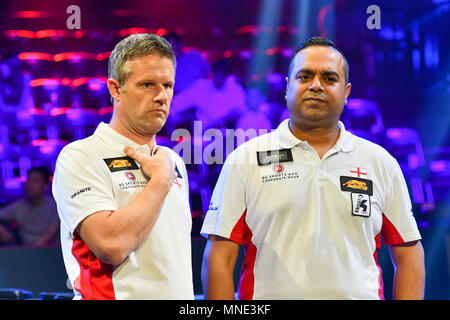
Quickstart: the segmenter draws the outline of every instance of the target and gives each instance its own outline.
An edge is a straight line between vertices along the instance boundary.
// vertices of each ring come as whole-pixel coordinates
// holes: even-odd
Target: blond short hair
[[[121,40],[115,47],[110,56],[108,63],[108,78],[112,78],[117,80],[121,87],[125,88],[125,83],[131,71],[127,63],[128,61],[151,54],[156,54],[168,58],[172,61],[175,71],[176,67],[176,57],[171,44],[165,39],[155,34],[149,34],[132,34]]]

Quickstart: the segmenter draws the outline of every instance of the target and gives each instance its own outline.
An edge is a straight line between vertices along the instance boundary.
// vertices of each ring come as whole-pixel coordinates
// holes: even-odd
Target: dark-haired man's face
[[[27,180],[25,183],[25,189],[26,195],[28,199],[33,200],[43,197],[49,186],[49,183],[42,174],[38,172],[33,171],[28,174]]]
[[[328,127],[336,125],[350,91],[351,85],[345,83],[344,65],[345,63],[341,54],[332,48],[323,46],[312,46],[298,52],[292,62],[292,71],[287,79],[286,98],[287,106],[290,113],[290,118],[294,126],[307,127]]]

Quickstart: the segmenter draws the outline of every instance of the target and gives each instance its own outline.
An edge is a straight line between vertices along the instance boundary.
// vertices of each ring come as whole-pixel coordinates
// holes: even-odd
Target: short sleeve
[[[211,200],[200,234],[205,237],[209,235],[217,235],[231,240],[239,244],[243,244],[244,238],[243,225],[245,217],[246,208],[245,197],[245,186],[242,179],[240,170],[242,165],[238,165],[232,153],[227,159],[224,164],[213,192]]]
[[[413,241],[422,239],[412,212],[412,207],[407,186],[400,167],[395,159],[392,158],[392,165],[391,172],[389,173],[392,178],[391,184],[387,191],[383,213],[383,220],[382,233],[384,241],[387,245],[394,245]]]
[[[100,160],[93,157],[88,159],[84,153],[77,149],[64,149],[60,154],[57,161],[52,186],[53,195],[57,204],[58,214],[60,218],[61,222],[65,224],[72,234],[80,222],[92,213],[105,210],[114,210],[118,209],[115,199],[109,176],[101,166]]]

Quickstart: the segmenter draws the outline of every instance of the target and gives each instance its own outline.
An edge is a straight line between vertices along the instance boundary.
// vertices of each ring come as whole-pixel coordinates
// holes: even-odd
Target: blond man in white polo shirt
[[[64,262],[77,299],[193,299],[190,238],[191,218],[189,206],[187,174],[183,160],[170,149],[156,145],[155,136],[166,122],[173,93],[176,59],[171,46],[165,39],[153,34],[135,34],[127,37],[117,44],[110,57],[107,84],[114,103],[114,112],[109,124],[101,123],[92,136],[72,143],[65,147],[58,157],[53,184],[53,193],[56,200],[61,221],[61,239]]]
[[[287,79],[286,99],[291,118],[281,123],[275,131],[251,140],[237,148],[227,159],[215,188],[201,232],[208,240],[205,250],[202,271],[204,291],[207,299],[234,299],[233,272],[240,244],[245,247],[245,255],[238,290],[239,299],[384,299],[381,271],[377,262],[377,253],[381,243],[381,235],[389,247],[396,270],[394,282],[394,299],[422,299],[424,291],[424,254],[420,241],[421,237],[411,211],[411,204],[404,178],[397,162],[382,148],[347,131],[339,120],[351,87],[348,81],[348,66],[346,60],[331,41],[321,38],[312,38],[298,47],[291,62]]]

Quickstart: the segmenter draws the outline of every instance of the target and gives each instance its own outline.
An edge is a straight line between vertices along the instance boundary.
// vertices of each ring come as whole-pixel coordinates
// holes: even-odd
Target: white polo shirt
[[[104,123],[100,123],[94,134],[88,138],[71,143],[62,150],[57,161],[52,188],[61,221],[61,242],[64,261],[68,275],[74,289],[75,299],[194,299],[193,290],[190,235],[192,222],[189,205],[188,186],[188,179],[185,166],[181,158],[173,151],[164,147],[170,154],[176,165],[179,175],[166,197],[158,218],[147,239],[120,265],[115,266],[104,263],[96,257],[76,231],[78,224],[90,214],[104,210],[115,210],[125,206],[135,199],[147,183],[147,179],[139,168],[139,164],[124,154],[123,149],[127,144],[142,153],[150,155],[149,145],[139,145],[123,136]]]
[[[246,142],[229,155],[221,171],[201,232],[206,237],[210,234],[219,235],[245,246],[245,254],[238,291],[239,299],[383,299],[381,270],[377,263],[377,252],[381,244],[381,235],[388,246],[421,239],[413,214],[407,187],[400,168],[395,159],[381,147],[349,133],[339,121],[340,136],[335,146],[320,159],[315,150],[306,142],[298,140],[290,131],[287,119],[274,131]]]

